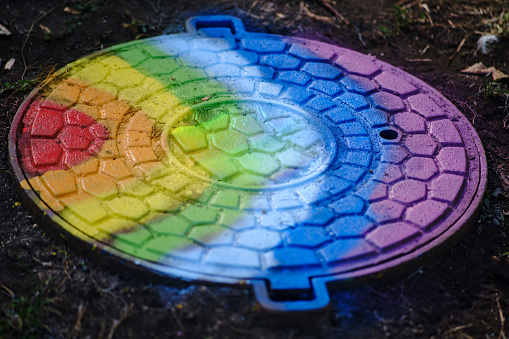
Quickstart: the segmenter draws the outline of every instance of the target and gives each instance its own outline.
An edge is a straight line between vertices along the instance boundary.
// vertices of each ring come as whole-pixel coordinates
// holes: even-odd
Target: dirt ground
[[[509,74],[509,13],[509,5],[503,0],[383,0],[345,1],[219,0],[172,1],[110,0],[67,0],[25,1],[1,0],[0,5],[0,23],[12,34],[0,36],[0,292],[0,338],[335,338],[505,338],[509,330],[509,259],[508,222],[504,221],[509,193],[509,131],[504,127],[506,116],[507,80],[492,81],[492,76],[463,74],[459,71],[479,62]],[[466,115],[477,131],[485,147],[488,160],[488,191],[479,220],[459,243],[443,253],[439,260],[391,281],[332,292],[333,303],[329,314],[322,320],[297,325],[278,322],[259,313],[250,290],[210,285],[184,284],[143,279],[102,266],[100,260],[91,260],[64,242],[46,234],[40,220],[34,219],[24,208],[10,176],[7,141],[9,127],[17,109],[31,89],[53,71],[85,55],[113,45],[139,38],[183,32],[185,20],[192,15],[225,14],[238,16],[245,22],[247,30],[310,38],[373,55],[414,75],[440,91]],[[480,36],[489,32],[498,34],[499,42],[489,45],[491,52],[483,56],[476,43]],[[13,57],[16,61],[10,71],[4,68]]]

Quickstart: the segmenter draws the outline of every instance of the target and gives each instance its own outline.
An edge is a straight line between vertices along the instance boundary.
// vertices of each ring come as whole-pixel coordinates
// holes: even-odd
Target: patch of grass
[[[97,11],[97,10],[105,7],[107,3],[105,0],[75,0],[70,3],[72,9],[82,13],[78,15],[73,15],[69,18],[63,21],[64,25],[64,33],[70,33],[74,31],[77,27],[82,25],[82,22],[90,17],[92,13]]]
[[[148,37],[147,31],[148,33],[149,27],[145,22],[133,18],[131,22],[129,23],[124,23],[123,22],[122,27],[126,29],[130,29],[131,32],[134,37],[135,40]]]
[[[21,80],[21,79],[13,83],[11,83],[7,82],[0,87],[0,95],[10,92],[18,92],[25,91],[31,88],[37,84],[40,80],[39,78],[34,78],[36,79],[27,79]]]
[[[485,77],[477,95],[481,95],[485,97],[495,97],[497,96],[505,98],[509,97],[509,82],[505,79],[500,79],[492,81],[491,79],[492,73],[488,73]]]
[[[399,29],[402,29],[407,28],[411,21],[411,19],[407,8],[403,8],[399,6],[395,3],[392,7],[395,19],[396,19],[396,23]]]
[[[380,31],[386,40],[389,40],[393,38],[394,37],[394,33],[393,32],[390,28],[383,25],[379,25],[379,27],[378,27]]]
[[[485,100],[489,98],[500,98],[504,99],[504,105],[500,108],[503,108],[506,115],[503,120],[504,128],[508,128],[509,122],[509,79],[503,78],[496,80],[491,80],[491,72],[484,77],[483,82],[480,87],[478,92],[473,97],[479,96],[483,97]]]
[[[386,40],[390,40],[395,37],[399,36],[402,30],[407,29],[412,22],[412,16],[408,9],[409,8],[403,8],[395,4],[392,7],[392,15],[394,19],[390,22],[388,22],[384,25],[379,25],[378,28]]]
[[[0,338],[21,338],[25,339],[40,338],[47,329],[41,319],[42,315],[50,311],[57,312],[49,306],[54,303],[54,298],[50,298],[49,295],[53,288],[50,283],[52,279],[41,281],[22,263],[28,271],[31,277],[35,280],[36,284],[34,288],[25,295],[17,295],[13,292],[9,290],[6,286],[0,285],[3,289],[9,293],[11,297],[10,301],[0,309]]]
[[[500,193],[499,189],[494,191],[495,192],[487,191],[483,203],[479,220],[482,221],[486,220],[491,221],[493,226],[504,226],[505,222],[505,216],[509,215],[509,212],[503,211],[506,206],[505,202],[503,203],[494,203]]]
[[[489,33],[494,34],[500,36],[505,36],[509,35],[509,12],[501,12],[498,16],[494,16],[483,20],[483,23],[489,31]]]

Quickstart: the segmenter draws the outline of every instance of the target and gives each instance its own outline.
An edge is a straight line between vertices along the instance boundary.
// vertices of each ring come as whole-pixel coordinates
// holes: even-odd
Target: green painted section
[[[211,135],[212,143],[216,148],[230,155],[237,155],[241,153],[245,152],[249,149],[248,146],[247,140],[241,133],[234,131],[228,130],[215,133]]]
[[[197,153],[192,155],[192,156],[197,162],[200,165],[208,172],[219,179],[224,180],[238,173],[239,171],[237,167],[234,163],[230,157],[218,151],[212,150]]]
[[[155,233],[159,235],[174,235],[178,236],[185,235],[188,230],[190,226],[189,222],[178,216],[172,215],[168,215],[161,218],[157,218],[150,222],[148,227]]]
[[[207,147],[207,142],[205,133],[197,126],[183,126],[175,129],[172,133],[173,136],[181,147],[187,152],[193,151]]]
[[[121,243],[126,243],[124,244],[137,247],[141,247],[146,241],[152,237],[152,234],[147,230],[143,228],[140,228],[135,231],[126,233],[120,233],[115,236],[115,241]],[[121,244],[119,249],[124,249]]]
[[[260,175],[267,176],[273,173],[279,169],[279,165],[277,161],[271,156],[263,153],[253,152],[239,157],[238,161],[241,166],[245,169],[249,171]]]
[[[229,191],[218,191],[217,193],[211,201],[213,206],[217,206],[218,207],[236,209],[239,207],[240,201],[240,197],[237,193]]]
[[[250,116],[242,116],[234,117],[232,123],[232,128],[242,133],[250,136],[259,133],[263,131],[262,127],[261,127],[253,116],[249,115]]]
[[[204,207],[200,207],[193,205],[188,205],[180,214],[190,221],[193,225],[206,224],[211,224],[216,222],[218,214],[217,210]]]

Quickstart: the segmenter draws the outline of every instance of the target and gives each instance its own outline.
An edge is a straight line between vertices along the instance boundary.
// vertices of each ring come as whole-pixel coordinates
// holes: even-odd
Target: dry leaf
[[[15,58],[12,58],[8,61],[7,62],[4,67],[5,70],[11,70],[15,62]]]
[[[465,69],[460,71],[462,73],[468,74],[485,75],[492,72],[496,71],[495,67],[487,67],[481,62],[479,62]]]
[[[0,35],[11,35],[11,32],[4,26],[0,24]]]
[[[46,33],[51,34],[52,32],[48,27],[41,24],[39,24],[39,27]]]
[[[75,10],[69,7],[65,7],[63,11],[74,15],[81,15],[82,13],[81,11]]]
[[[509,75],[506,74],[492,66],[491,67],[487,67],[481,62],[479,62],[461,71],[461,73],[479,75],[486,75],[490,73],[492,77],[495,81],[500,79],[509,78]]]
[[[509,78],[509,75],[506,74],[498,70],[494,70],[496,71],[493,71],[492,76],[493,80],[497,81],[496,80]]]

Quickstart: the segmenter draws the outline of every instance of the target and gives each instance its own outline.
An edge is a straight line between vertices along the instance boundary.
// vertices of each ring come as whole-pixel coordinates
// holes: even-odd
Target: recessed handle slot
[[[219,15],[215,16],[202,16],[192,17],[187,20],[186,25],[188,32],[196,34],[199,30],[213,28],[226,28],[230,30],[233,35],[238,35],[245,32],[243,24],[241,20],[232,16],[228,16]]]

